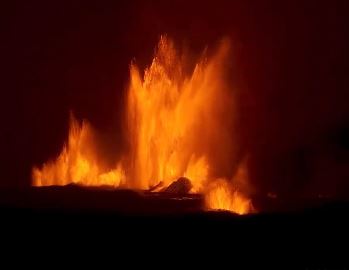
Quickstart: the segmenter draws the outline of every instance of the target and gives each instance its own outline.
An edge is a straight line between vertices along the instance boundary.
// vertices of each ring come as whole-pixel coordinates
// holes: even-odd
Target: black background
[[[160,34],[166,33],[179,44],[184,43],[189,44],[191,50],[198,53],[206,46],[214,46],[223,36],[230,36],[233,45],[234,77],[241,90],[239,101],[240,135],[238,142],[250,156],[250,172],[253,183],[261,193],[275,192],[285,197],[310,196],[321,194],[342,197],[349,197],[349,165],[348,46],[347,9],[345,1],[174,1],[13,1],[1,4],[0,121],[1,126],[0,141],[0,186],[23,187],[30,185],[30,173],[31,167],[57,155],[67,134],[69,110],[73,110],[79,119],[86,118],[108,139],[109,148],[118,151],[124,147],[120,122],[124,93],[127,85],[129,63],[134,59],[142,67],[149,64]]]

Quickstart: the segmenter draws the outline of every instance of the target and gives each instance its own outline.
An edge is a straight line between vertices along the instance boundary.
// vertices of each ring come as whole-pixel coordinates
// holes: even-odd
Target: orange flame
[[[97,157],[93,142],[93,132],[91,126],[85,121],[80,125],[72,115],[70,121],[70,127],[68,139],[68,143],[64,146],[62,151],[56,160],[44,164],[41,169],[37,168],[33,168],[33,186],[66,185],[72,183],[84,185],[98,186],[103,185],[113,186],[117,187],[124,183],[125,179],[125,175],[120,165],[117,165],[115,169],[107,171]]]
[[[238,214],[246,214],[250,212],[252,208],[251,202],[241,193],[233,188],[227,181],[223,179],[219,179],[214,183],[212,187],[209,188],[206,194],[205,199],[207,206],[211,209],[222,210],[226,210],[234,212]]]
[[[231,142],[231,125],[228,121],[231,117],[234,101],[225,79],[226,61],[229,51],[229,42],[225,39],[214,55],[209,58],[204,54],[196,65],[192,73],[184,72],[185,57],[176,50],[172,41],[165,37],[161,37],[153,62],[145,71],[143,78],[135,64],[131,65],[127,104],[127,128],[131,152],[125,154],[124,162],[119,164],[112,170],[107,170],[94,150],[93,131],[89,124],[84,121],[81,126],[72,118],[68,142],[56,160],[43,165],[41,169],[33,168],[33,185],[65,185],[69,183],[75,183],[83,185],[110,185],[116,187],[122,185],[129,188],[148,189],[162,182],[166,187],[183,175],[190,180],[193,187],[191,192],[206,194],[206,201],[208,208],[230,210],[242,214],[251,211],[250,201],[226,180],[221,180],[217,172],[219,167],[229,163],[234,146]]]

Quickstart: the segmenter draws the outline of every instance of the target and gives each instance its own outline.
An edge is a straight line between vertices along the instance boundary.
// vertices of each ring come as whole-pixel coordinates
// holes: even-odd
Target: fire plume
[[[125,180],[125,175],[120,165],[115,166],[116,168],[111,170],[107,170],[100,161],[95,150],[93,142],[93,132],[92,128],[88,122],[84,121],[80,124],[71,114],[70,121],[70,128],[68,137],[68,141],[63,147],[61,152],[55,161],[50,161],[44,164],[41,169],[34,167],[32,173],[34,186],[63,185],[71,184],[71,183],[83,185],[98,186],[104,185],[117,187],[123,184]]]
[[[160,40],[151,65],[145,70],[143,75],[135,64],[130,65],[130,82],[127,94],[125,127],[130,148],[119,163],[111,170],[103,166],[103,157],[98,156],[94,148],[93,129],[85,120],[80,126],[76,119],[71,119],[68,141],[56,160],[46,163],[40,168],[33,168],[33,185],[38,186],[75,184],[94,186],[108,185],[108,186],[147,190],[160,184],[165,188],[182,176],[190,180],[192,187],[190,192],[205,194],[207,207],[213,209],[226,209],[240,214],[249,213],[252,209],[249,199],[232,184],[240,181],[231,182],[232,175],[225,175],[231,166],[230,162],[234,159],[234,148],[232,128],[234,116],[234,100],[232,92],[226,81],[226,69],[230,46],[229,41],[223,40],[214,54],[209,56],[205,51],[190,73],[186,70],[187,58],[178,51],[171,40],[164,36]]]

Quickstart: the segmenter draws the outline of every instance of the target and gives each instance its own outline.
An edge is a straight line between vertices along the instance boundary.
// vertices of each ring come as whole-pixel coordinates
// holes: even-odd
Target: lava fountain
[[[107,186],[157,191],[163,191],[178,179],[189,179],[191,186],[190,192],[204,194],[208,209],[225,209],[240,214],[252,212],[251,202],[242,186],[247,186],[248,176],[237,173],[247,169],[243,161],[236,170],[232,170],[234,160],[236,160],[236,144],[234,144],[234,131],[235,105],[234,92],[227,82],[227,67],[230,49],[229,40],[223,40],[213,54],[203,53],[192,69],[188,72],[188,58],[179,52],[169,38],[162,36],[157,47],[152,63],[142,74],[137,66],[132,63],[130,67],[130,81],[127,94],[125,127],[129,149],[114,168],[108,168],[96,149],[93,129],[87,121],[79,122],[71,116],[68,140],[57,158],[33,169],[33,186],[66,185],[71,183],[90,186]]]

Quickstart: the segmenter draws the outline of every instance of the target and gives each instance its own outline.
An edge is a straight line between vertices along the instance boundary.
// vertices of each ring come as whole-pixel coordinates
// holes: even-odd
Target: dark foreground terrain
[[[292,255],[301,251],[305,254],[315,253],[315,258],[320,258],[320,254],[335,250],[342,253],[346,253],[348,240],[349,222],[349,202],[334,202],[320,203],[315,206],[305,206],[301,209],[282,211],[271,211],[241,216],[223,211],[203,211],[203,197],[196,195],[180,195],[139,192],[123,190],[92,189],[73,186],[54,187],[34,188],[22,190],[1,190],[0,199],[1,233],[4,237],[20,236],[32,238],[29,243],[35,242],[38,237],[43,237],[49,242],[59,239],[75,239],[80,237],[89,242],[93,238],[107,240],[114,244],[124,242],[129,243],[133,241],[156,244],[160,250],[166,245],[180,246],[180,251],[192,249],[192,245],[200,244],[201,248],[208,247],[215,249],[234,250],[247,254],[253,250],[258,252],[284,252],[283,247],[293,251],[284,254]],[[215,241],[216,245],[209,244],[210,240]]]

